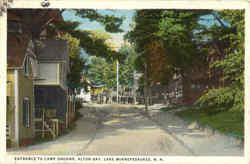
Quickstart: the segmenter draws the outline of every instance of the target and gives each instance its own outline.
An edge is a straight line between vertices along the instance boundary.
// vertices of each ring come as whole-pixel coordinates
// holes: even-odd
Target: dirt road
[[[134,106],[126,105],[88,105],[79,111],[84,115],[81,119],[77,121],[77,127],[69,134],[62,136],[55,140],[37,145],[33,145],[28,147],[8,150],[10,154],[25,154],[68,155],[167,155],[171,156],[176,155],[180,156],[207,155],[243,155],[243,148],[234,140],[225,136],[217,135],[211,135],[205,131],[198,131],[189,127],[189,130],[186,122],[175,116],[171,113],[166,112],[162,113],[157,110],[151,110],[150,115],[152,116],[146,116],[142,114],[142,109]]]

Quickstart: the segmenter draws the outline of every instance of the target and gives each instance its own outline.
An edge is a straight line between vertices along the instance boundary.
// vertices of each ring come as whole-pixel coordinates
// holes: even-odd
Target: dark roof
[[[37,54],[38,60],[69,60],[69,52],[67,44],[67,42],[63,40],[45,40],[40,43],[39,44],[37,51]]]
[[[26,52],[28,45],[29,39],[25,38],[24,38],[20,36],[19,37],[11,34],[8,34],[7,41],[7,63],[8,67],[23,67],[23,62],[25,58]]]

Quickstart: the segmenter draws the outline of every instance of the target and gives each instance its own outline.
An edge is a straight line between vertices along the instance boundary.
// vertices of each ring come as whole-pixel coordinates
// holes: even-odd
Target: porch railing
[[[6,125],[6,139],[10,139],[10,133],[11,129],[10,129],[9,125]]]

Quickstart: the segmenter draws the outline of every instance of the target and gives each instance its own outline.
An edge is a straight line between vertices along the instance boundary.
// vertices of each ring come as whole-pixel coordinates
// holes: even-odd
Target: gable
[[[24,38],[20,36],[19,37],[11,34],[9,35],[8,33],[7,42],[7,63],[8,67],[23,67],[23,63],[25,58],[26,52],[26,48],[27,50],[29,40]]]

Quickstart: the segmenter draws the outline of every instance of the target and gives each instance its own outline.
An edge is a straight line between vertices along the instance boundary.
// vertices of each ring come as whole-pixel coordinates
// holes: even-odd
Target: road
[[[217,155],[222,155],[239,156],[243,155],[243,148],[238,141],[232,138],[218,134],[210,134],[209,131],[196,129],[192,125],[177,117],[172,112],[162,112],[158,110],[150,109],[150,114],[148,115],[143,114],[143,109],[137,106],[125,105],[88,105],[81,109],[80,111],[83,116],[79,121],[78,119],[76,128],[68,134],[60,137],[55,140],[48,142],[21,148],[7,150],[9,154],[50,155],[167,155],[171,156],[175,155],[182,156]]]

